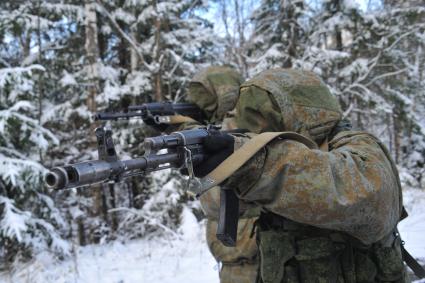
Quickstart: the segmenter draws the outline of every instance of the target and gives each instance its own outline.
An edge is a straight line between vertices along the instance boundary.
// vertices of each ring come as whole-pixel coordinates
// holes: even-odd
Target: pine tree
[[[297,66],[297,60],[302,57],[303,52],[305,48],[306,39],[303,22],[305,15],[305,5],[304,1],[296,0],[283,1],[277,0],[263,0],[258,8],[252,13],[253,31],[248,50],[248,55],[250,59],[250,63],[254,65],[251,71],[251,75],[255,74],[265,69],[279,67],[288,68]]]
[[[1,2],[0,27],[0,32],[2,39],[0,46],[1,59],[0,64],[0,213],[0,264],[5,265],[17,259],[27,259],[35,253],[43,251],[51,251],[63,255],[69,253],[69,246],[61,237],[60,229],[66,229],[66,223],[55,204],[42,185],[42,178],[46,170],[43,166],[44,156],[50,145],[59,143],[57,137],[43,125],[42,112],[44,97],[43,83],[46,75],[46,69],[40,59],[40,54],[44,51],[41,45],[42,35],[55,25],[54,19],[46,18],[41,12],[39,3],[30,3],[18,4],[13,1]],[[30,50],[37,45],[37,53]]]
[[[290,67],[311,70],[317,73],[328,85],[333,93],[339,97],[345,115],[350,118],[356,129],[365,129],[375,134],[387,144],[396,162],[414,171],[416,186],[423,182],[424,162],[423,157],[424,147],[422,111],[423,97],[423,79],[424,53],[423,48],[424,16],[423,1],[400,2],[396,1],[372,2],[371,9],[363,10],[352,1],[330,0],[321,2],[281,1],[264,0],[254,12],[252,18],[254,30],[250,41],[253,45],[248,55],[252,64],[251,75],[262,70],[275,67]]]
[[[115,79],[105,82],[103,90],[99,95],[99,105],[108,109],[116,109],[125,105],[164,100],[180,101],[184,96],[186,84],[198,68],[212,59],[213,46],[210,25],[197,15],[196,11],[204,7],[197,2],[187,1],[104,1],[99,4],[102,37],[103,42],[111,44],[109,48],[113,52],[101,57],[105,68],[109,68],[109,74],[116,74]],[[129,206],[130,212],[122,209],[115,213],[120,215],[121,231],[135,235],[144,234],[165,224],[169,227],[176,229],[182,205],[181,195],[169,190],[161,190],[164,181],[146,176],[142,182],[139,177],[134,179],[129,183],[115,186],[113,206]],[[141,126],[140,120],[113,124],[116,131],[115,138],[124,151],[133,156],[141,155],[139,144],[152,130]],[[153,213],[161,219],[155,226],[145,217]],[[158,196],[172,200],[166,204]],[[169,179],[161,174],[161,179]]]
[[[391,47],[386,57],[387,61],[391,62],[396,69],[403,71],[394,78],[385,80],[386,88],[384,89],[386,97],[392,103],[392,129],[390,137],[392,141],[392,150],[394,157],[398,163],[408,170],[401,175],[408,175],[409,185],[416,187],[423,187],[425,180],[425,121],[423,117],[425,101],[424,83],[425,67],[425,55],[424,51],[425,41],[423,37],[425,30],[425,12],[423,0],[405,2],[384,1],[383,22],[388,26],[387,33],[392,35],[388,41]]]

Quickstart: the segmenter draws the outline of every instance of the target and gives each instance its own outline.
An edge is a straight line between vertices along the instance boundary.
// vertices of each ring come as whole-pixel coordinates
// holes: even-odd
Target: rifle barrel
[[[52,168],[45,176],[45,182],[48,188],[58,190],[73,188],[104,182],[116,180],[126,176],[124,174],[136,170],[140,170],[144,171],[149,170],[153,170],[166,163],[178,163],[180,160],[180,154],[176,153],[166,153],[168,154],[155,155],[151,155],[139,158],[126,160],[121,160],[110,162],[99,160],[87,161],[79,163]]]
[[[147,103],[139,105],[134,105],[127,108],[128,112],[103,112],[95,114],[94,117],[95,120],[112,120],[127,119],[135,117],[141,117],[144,119],[149,116],[153,117],[158,116],[168,116],[177,114],[190,117],[196,120],[201,122],[203,119],[203,114],[199,107],[192,103],[182,103],[160,102],[154,102],[152,103]]]
[[[144,117],[146,113],[142,112],[101,112],[103,113],[98,113],[94,115],[94,120],[112,120],[127,119],[135,117]]]

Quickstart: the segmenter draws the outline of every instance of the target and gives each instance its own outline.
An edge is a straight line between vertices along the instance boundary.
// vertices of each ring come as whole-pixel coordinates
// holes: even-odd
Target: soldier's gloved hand
[[[210,130],[210,135],[204,139],[204,146],[206,157],[204,161],[199,164],[194,165],[194,175],[197,177],[204,177],[213,170],[220,164],[229,156],[234,152],[234,137],[229,134],[215,130]],[[188,173],[187,169],[183,169],[180,173],[187,175]]]

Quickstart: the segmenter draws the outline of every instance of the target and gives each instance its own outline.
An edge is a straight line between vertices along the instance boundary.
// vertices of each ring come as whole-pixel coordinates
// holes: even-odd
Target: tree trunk
[[[389,149],[390,154],[394,153],[393,152],[394,147],[393,144],[394,139],[393,136],[393,131],[394,127],[392,127],[393,120],[391,118],[391,114],[387,113],[389,114],[386,114],[387,118],[387,127],[388,131]]]
[[[394,155],[395,161],[398,165],[399,164],[400,158],[399,159],[400,147],[400,120],[399,122],[397,111],[394,111],[393,109],[392,121],[393,119],[393,127],[394,147]]]
[[[97,61],[99,56],[98,43],[97,21],[96,8],[96,4],[94,0],[85,0],[85,26],[86,38],[85,45],[86,55],[88,66],[88,78],[89,82],[88,87],[88,94],[86,102],[87,107],[90,112],[96,112],[96,102],[95,100],[98,89],[98,70]]]
[[[155,20],[155,51],[154,49],[155,55],[155,61],[157,65],[157,69],[154,75],[154,89],[155,93],[154,95],[155,101],[160,101],[164,100],[163,94],[162,91],[162,69],[161,71],[162,65],[161,50],[162,48],[160,35],[161,37],[161,17],[160,19],[157,9],[157,5],[156,7],[157,2],[158,1],[154,0],[154,8],[156,12],[157,16]]]
[[[128,51],[128,45],[127,41],[123,38],[120,38],[118,46],[118,54],[119,66],[124,69],[129,69],[130,65],[130,55]],[[117,22],[121,30],[127,32],[126,29],[125,24],[120,21]],[[125,76],[120,76],[120,78],[121,84],[125,84]]]
[[[95,0],[85,0],[85,47],[88,73],[87,74],[88,83],[86,104],[88,109],[91,113],[97,112],[96,97],[99,87],[98,61],[99,57],[98,34],[97,23],[96,4]],[[94,201],[94,215],[97,216],[101,215],[104,210],[103,207],[103,191],[99,185],[92,188],[91,192],[93,193]],[[96,140],[94,132],[96,125],[93,121],[90,125],[89,144],[90,147],[96,147]],[[85,243],[87,240],[82,238],[86,236],[84,231],[79,231],[80,239],[80,243]],[[84,229],[83,220],[78,224],[79,230]]]
[[[247,60],[245,54],[246,52],[244,51],[246,43],[245,38],[245,23],[243,20],[243,8],[244,2],[240,3],[239,0],[234,0],[234,4],[236,15],[236,24],[238,35],[239,42],[237,47],[235,46],[238,65],[239,65],[242,75],[245,79],[248,75],[248,65]]]
[[[84,222],[81,216],[77,220],[78,231],[78,235],[79,245],[83,246],[86,245],[86,237],[85,233]]]
[[[132,73],[138,69],[139,61],[139,57],[136,51],[134,48],[130,48],[130,69]],[[132,33],[132,37],[135,38],[137,38],[137,33],[133,31]]]
[[[28,57],[30,53],[31,37],[32,30],[30,28],[27,32],[21,35],[18,35],[22,47],[23,53],[23,58],[27,58]]]
[[[38,78],[38,122],[41,127],[41,121],[43,109],[42,108],[42,103],[44,95],[44,77],[42,73],[39,73]],[[41,1],[39,0],[37,4],[37,44],[39,49],[38,54],[38,64],[42,64],[42,56],[43,54],[41,38],[40,16],[41,9],[40,11],[40,9]],[[43,164],[43,160],[42,151],[41,148],[39,151],[39,155],[40,163]]]
[[[114,186],[114,184],[108,184],[109,188],[110,198],[110,207],[113,209],[117,208],[116,207],[116,196]],[[111,226],[113,231],[116,231],[118,226],[118,220],[115,213],[111,215]]]

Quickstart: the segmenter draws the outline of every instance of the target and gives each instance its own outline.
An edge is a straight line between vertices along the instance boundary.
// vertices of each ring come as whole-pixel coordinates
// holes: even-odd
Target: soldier
[[[206,233],[208,246],[212,254],[221,265],[220,274],[220,283],[250,283],[255,281],[258,267],[257,260],[257,250],[255,239],[251,234],[255,220],[259,214],[259,210],[248,210],[242,215],[238,225],[238,243],[236,247],[225,247],[216,237],[217,215],[210,213],[218,210],[219,200],[219,187],[215,187],[201,197],[200,201],[203,209],[207,217],[207,229]],[[188,92],[188,100],[193,103],[197,104],[205,113],[208,123],[213,124],[221,124],[223,130],[231,129],[235,129],[235,123],[233,118],[234,110],[238,96],[239,87],[242,82],[242,77],[237,71],[230,67],[218,66],[213,66],[205,69],[198,73],[190,82]],[[189,129],[198,126],[198,124],[189,122],[181,126],[180,129]]]
[[[241,85],[237,104],[236,121],[238,128],[248,129],[252,133],[244,136],[231,135],[219,132],[209,138],[211,157],[196,168],[195,175],[202,177],[217,166],[226,166],[228,161],[241,152],[237,152],[222,163],[229,155],[239,148],[258,141],[257,134],[268,132],[292,132],[288,134],[282,134],[265,145],[225,181],[225,185],[233,189],[243,203],[262,210],[256,225],[256,235],[260,257],[260,267],[257,282],[271,283],[288,282],[406,282],[406,273],[402,257],[401,241],[396,227],[402,216],[402,195],[397,169],[384,145],[374,136],[366,132],[352,131],[341,126],[342,115],[339,103],[320,79],[311,72],[285,69],[266,70]],[[211,181],[215,170],[201,180]],[[219,214],[210,210],[210,215]]]

